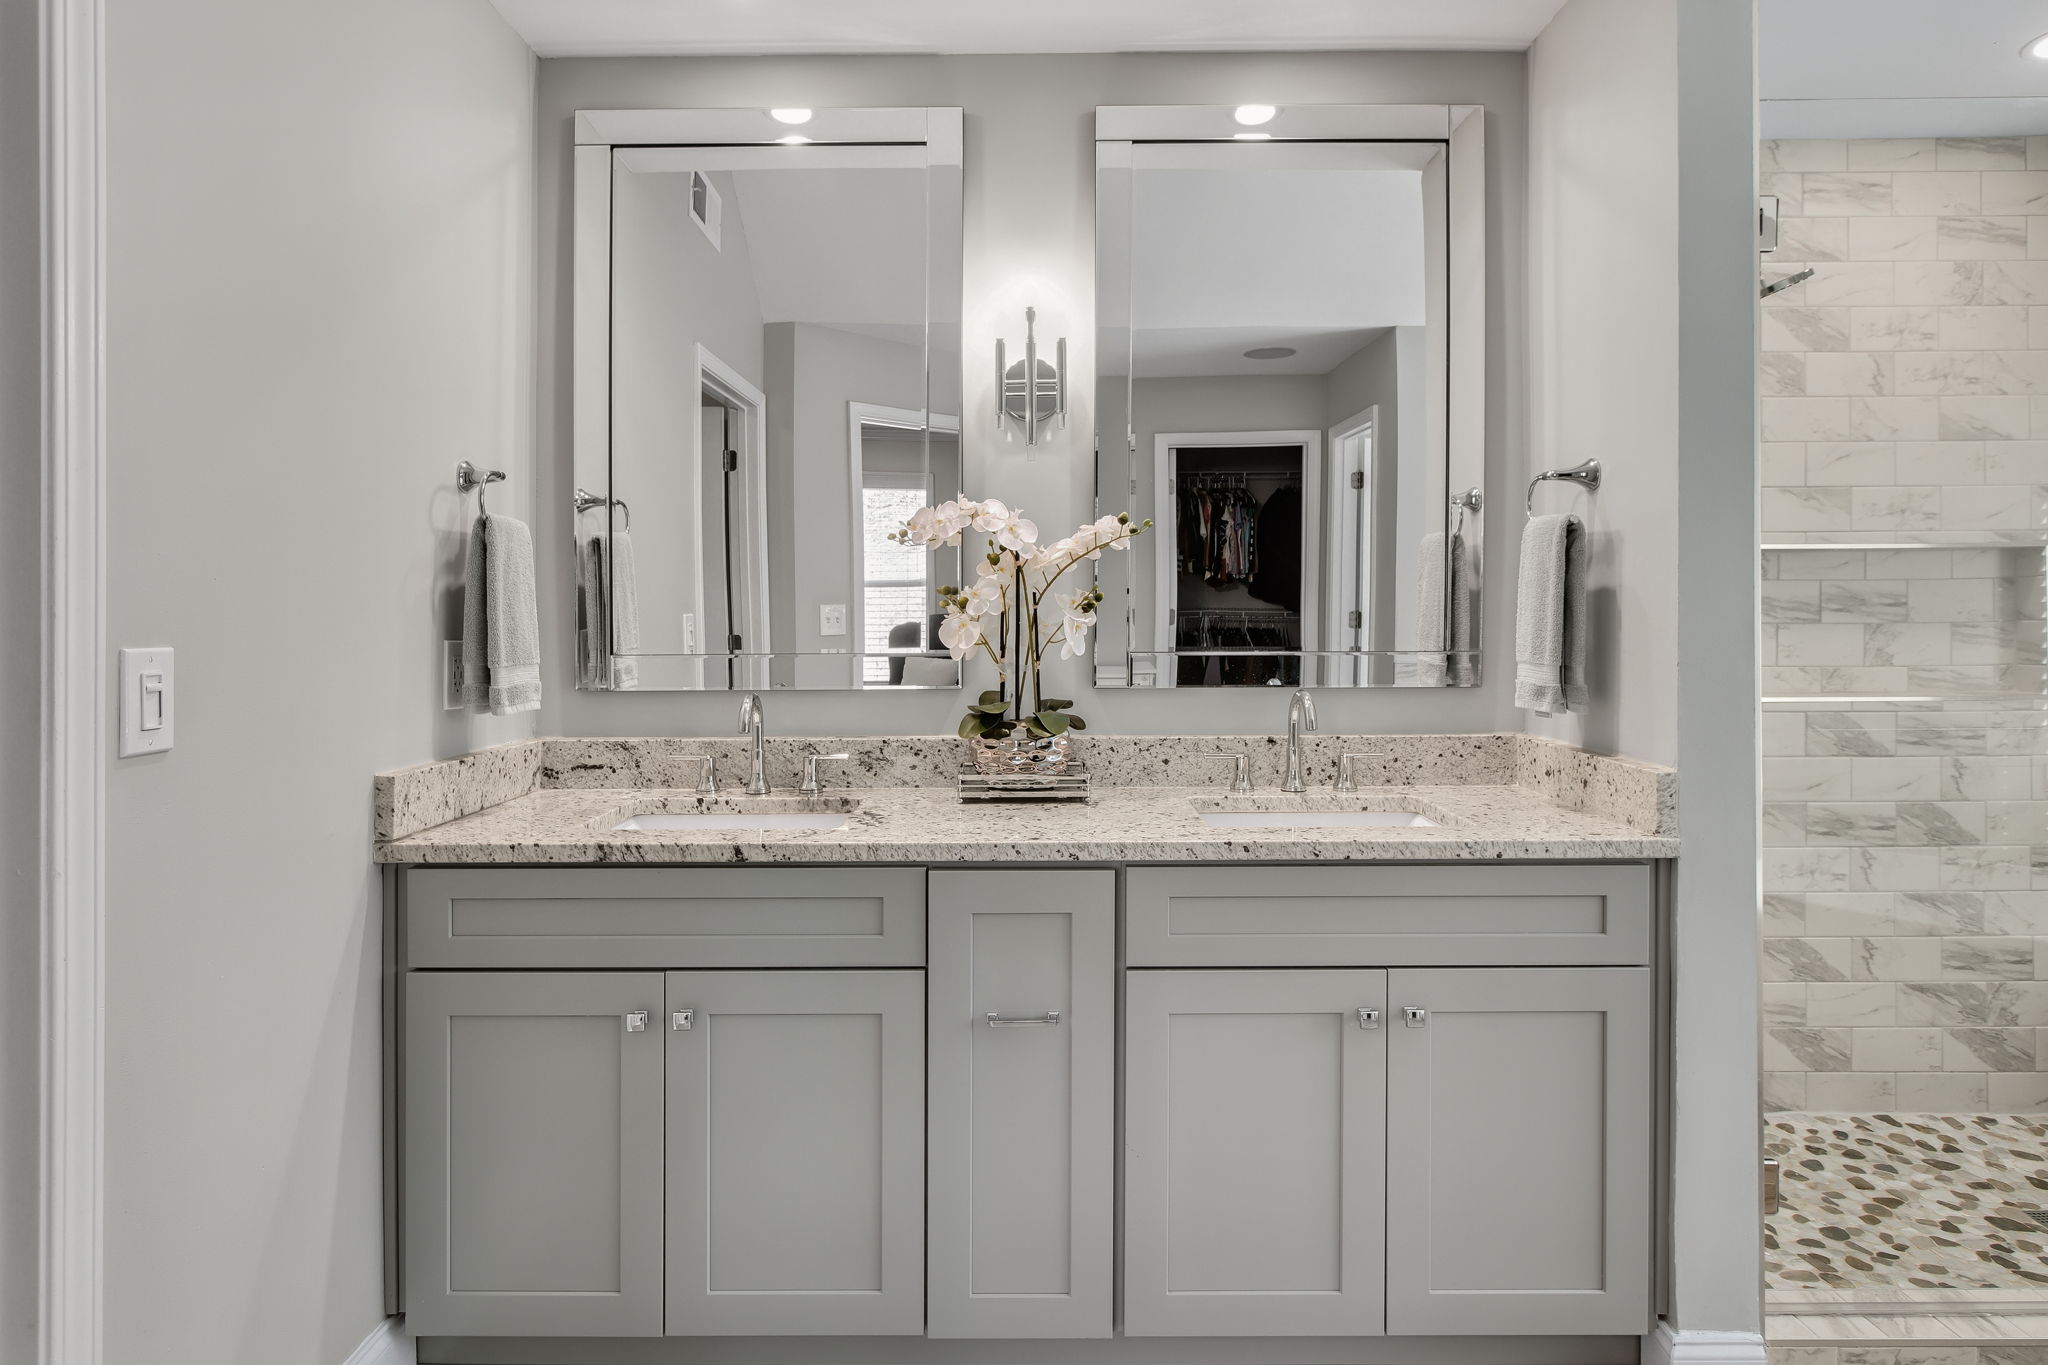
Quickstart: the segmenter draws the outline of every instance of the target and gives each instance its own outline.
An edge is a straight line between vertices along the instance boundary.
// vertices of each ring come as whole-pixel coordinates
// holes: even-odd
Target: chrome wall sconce
[[[1027,335],[1024,358],[1012,364],[1006,362],[1006,342],[999,338],[996,343],[996,364],[998,383],[998,426],[1005,417],[1024,425],[1027,446],[1035,444],[1041,426],[1056,419],[1064,428],[1066,412],[1066,338],[1056,341],[1056,362],[1049,363],[1039,357],[1035,335],[1036,307],[1026,307]]]

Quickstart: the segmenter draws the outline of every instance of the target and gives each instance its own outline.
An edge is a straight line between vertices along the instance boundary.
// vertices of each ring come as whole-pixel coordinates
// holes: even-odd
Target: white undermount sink
[[[598,827],[613,832],[834,830],[845,827],[858,804],[856,798],[837,796],[814,798],[709,796],[692,800],[669,798],[614,812]]]
[[[1395,827],[1439,828],[1441,823],[1417,812],[1397,810],[1288,810],[1253,809],[1249,810],[1211,810],[1201,812],[1201,819],[1213,828],[1326,828]]]
[[[715,811],[683,813],[659,812],[631,816],[610,827],[616,831],[737,830],[829,830],[844,827],[848,821],[847,814],[831,812],[770,812]]]

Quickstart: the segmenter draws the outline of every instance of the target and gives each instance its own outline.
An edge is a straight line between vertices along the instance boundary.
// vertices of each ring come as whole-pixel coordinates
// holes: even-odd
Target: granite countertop
[[[1234,799],[1222,786],[1100,786],[1087,803],[962,803],[948,787],[870,787],[829,792],[827,806],[852,810],[845,826],[835,829],[615,831],[611,826],[631,814],[702,809],[698,795],[683,788],[542,788],[411,834],[379,842],[378,861],[409,864],[602,865],[660,864],[1223,861],[1625,860],[1676,857],[1680,846],[1675,831],[1644,830],[1612,814],[1570,809],[1534,785],[1465,783],[1456,785],[1410,784],[1288,797],[1272,790]],[[1214,828],[1200,820],[1200,809],[1410,809],[1440,821],[1442,827]],[[780,790],[771,798],[720,797],[715,808],[800,809],[791,791]]]

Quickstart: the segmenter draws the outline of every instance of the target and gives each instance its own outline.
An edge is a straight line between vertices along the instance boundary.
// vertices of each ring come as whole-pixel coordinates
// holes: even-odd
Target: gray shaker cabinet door
[[[920,1335],[923,1329],[924,1040],[922,971],[716,971],[669,973],[666,1034],[668,1041],[667,1335]]]
[[[1116,875],[1108,870],[934,872],[930,879],[929,1033],[930,1103],[928,1334],[936,1338],[1107,1338],[1113,1333],[1115,971]]]
[[[1396,970],[1389,974],[1388,1331],[1390,1335],[1638,1334],[1650,1324],[1652,1057],[1651,982],[1647,969],[1537,969]],[[1405,1015],[1410,1007],[1427,1013],[1411,1027]]]
[[[662,1185],[662,977],[657,973],[414,973],[406,978],[404,1101],[404,1308],[414,1335],[659,1336],[662,1330],[662,1232],[657,1194]]]
[[[1129,1336],[1378,1336],[1384,1334],[1386,972],[1357,970],[1133,971],[1126,976],[1124,1318]]]

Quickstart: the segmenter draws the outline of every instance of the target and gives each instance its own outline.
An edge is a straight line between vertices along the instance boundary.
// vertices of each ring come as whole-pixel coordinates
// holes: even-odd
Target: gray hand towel
[[[1577,517],[1555,514],[1532,517],[1524,529],[1517,592],[1515,705],[1547,714],[1585,708],[1586,534]]]
[[[1446,532],[1433,532],[1423,538],[1420,549],[1417,678],[1424,686],[1469,685],[1476,680],[1476,666],[1468,656],[1473,647],[1477,602],[1476,570],[1469,547],[1462,534],[1450,534],[1446,551]]]
[[[535,574],[530,530],[515,518],[489,514],[474,524],[466,561],[463,636],[464,698],[470,709],[503,716],[539,708],[541,697]]]
[[[631,656],[639,651],[641,643],[637,594],[637,578],[630,532],[614,527],[605,542],[606,623],[609,633],[612,674],[611,686],[619,691],[637,688],[639,682],[638,663]]]
[[[606,673],[604,641],[608,638],[605,612],[604,555],[601,534],[580,536],[577,545],[577,575],[579,614],[578,649],[578,686],[587,689],[599,688]]]

